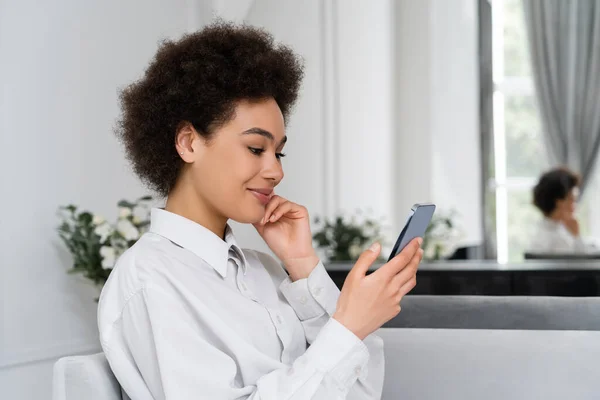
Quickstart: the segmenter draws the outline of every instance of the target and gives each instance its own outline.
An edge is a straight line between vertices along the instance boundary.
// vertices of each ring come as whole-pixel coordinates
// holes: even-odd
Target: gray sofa
[[[393,328],[437,328],[460,329],[510,329],[533,330],[589,330],[600,331],[600,297],[556,297],[534,296],[446,296],[408,295],[402,301],[402,312],[383,326]]]
[[[386,372],[383,399],[418,400],[446,399],[451,400],[527,400],[537,399],[554,400],[591,400],[600,398],[600,332],[591,331],[491,330],[439,329],[384,328],[379,331],[385,343]]]
[[[384,339],[386,367],[383,400],[403,399],[434,400],[443,399],[478,400],[533,399],[588,400],[600,398],[600,332],[589,331],[432,329],[382,328],[377,333]],[[102,353],[97,355],[69,357],[59,360],[54,367],[54,400],[120,400],[124,397]]]

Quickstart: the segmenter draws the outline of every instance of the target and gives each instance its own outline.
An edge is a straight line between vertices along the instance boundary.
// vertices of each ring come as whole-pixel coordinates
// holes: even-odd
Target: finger
[[[398,274],[393,277],[390,284],[394,290],[398,290],[404,285],[411,280],[416,277],[416,273],[419,265],[422,259],[423,250],[419,248],[419,251],[415,254],[411,260],[406,266],[405,268],[401,270]]]
[[[378,269],[376,273],[390,279],[400,272],[409,263],[420,248],[422,242],[422,238],[415,238],[397,255],[391,260]]]
[[[305,207],[298,204],[290,201],[286,201],[278,206],[272,213],[268,221],[269,222],[275,222],[281,218],[286,217],[292,219],[297,219],[309,216]]]
[[[287,200],[277,195],[273,195],[269,202],[265,208],[265,213],[262,220],[261,219],[261,224],[264,224],[269,219],[272,212],[274,210],[279,206],[279,204]]]
[[[357,275],[363,277],[365,276],[369,268],[375,261],[379,255],[381,250],[381,246],[379,243],[375,242],[366,250],[359,257],[351,271],[352,273]]]
[[[285,202],[280,204],[271,214],[271,215],[267,221],[272,223],[275,222],[283,216],[287,214],[296,210],[299,210],[299,206],[296,204],[292,202],[288,201]]]
[[[398,292],[398,295],[401,299],[411,291],[416,286],[417,282],[416,276],[410,280],[403,285],[401,287]]]

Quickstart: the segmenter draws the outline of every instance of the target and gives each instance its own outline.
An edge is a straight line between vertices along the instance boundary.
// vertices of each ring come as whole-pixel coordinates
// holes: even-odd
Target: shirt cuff
[[[367,365],[370,357],[368,348],[356,335],[336,320],[331,318],[319,333],[317,338],[305,353],[318,369],[332,377],[342,388],[350,388],[359,377],[364,377],[368,374]]]
[[[321,315],[325,312],[332,316],[336,309],[340,291],[330,277],[325,269],[324,265],[320,261],[307,278],[302,279],[292,282],[289,276],[282,282],[279,288],[283,295],[294,310],[301,321],[317,317]]]

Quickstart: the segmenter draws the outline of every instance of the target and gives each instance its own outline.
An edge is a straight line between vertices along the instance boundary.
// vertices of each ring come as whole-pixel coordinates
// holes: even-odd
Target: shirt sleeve
[[[209,323],[183,300],[161,287],[146,286],[128,300],[122,316],[123,335],[126,349],[131,355],[154,399],[243,399],[262,400],[347,399],[380,399],[381,387],[366,386],[358,391],[353,390],[357,381],[366,378],[370,357],[370,350],[367,345],[337,321],[331,318],[326,322],[308,349],[290,365],[285,365],[249,382],[243,383],[251,378],[242,375],[236,363],[236,343],[226,343],[226,338],[217,337],[208,329]],[[376,352],[378,364],[383,361]]]
[[[320,261],[308,277],[292,282],[289,276],[280,284],[279,289],[295,312],[304,329],[307,342],[310,344],[314,341],[320,330],[335,313],[340,293],[340,291],[327,273],[323,264]]]
[[[337,303],[340,295],[340,291],[327,272],[323,264],[319,262],[308,277],[292,282],[289,277],[285,278],[278,288],[294,310],[304,329],[307,342],[311,344],[318,336],[322,328],[330,321],[337,308]],[[367,366],[363,368],[357,382],[348,393],[348,398],[365,399],[380,398],[383,386],[385,364],[383,346],[383,340],[375,334],[371,334],[364,339],[364,343],[370,353],[370,359]]]

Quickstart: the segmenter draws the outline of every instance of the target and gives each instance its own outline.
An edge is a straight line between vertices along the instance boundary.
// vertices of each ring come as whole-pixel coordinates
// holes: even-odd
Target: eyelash
[[[266,150],[258,148],[248,147],[248,148],[251,152],[253,154],[257,156],[259,156]],[[276,153],[277,160],[278,159],[280,159],[286,156],[286,154],[282,153]]]

